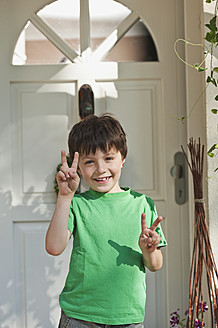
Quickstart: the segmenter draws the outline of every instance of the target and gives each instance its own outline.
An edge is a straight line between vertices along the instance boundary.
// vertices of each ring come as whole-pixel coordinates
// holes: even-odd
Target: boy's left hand
[[[161,238],[160,236],[155,230],[163,218],[159,216],[154,222],[150,228],[147,228],[146,218],[146,214],[144,213],[142,213],[141,218],[141,225],[142,231],[140,235],[138,244],[142,252],[142,253],[147,252],[153,252],[157,247],[160,242]]]

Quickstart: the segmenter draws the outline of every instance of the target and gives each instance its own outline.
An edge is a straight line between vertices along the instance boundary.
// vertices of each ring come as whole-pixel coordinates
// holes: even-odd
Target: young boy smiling
[[[160,247],[165,246],[166,242],[163,233],[159,224],[163,218],[157,216],[154,203],[149,197],[133,191],[129,188],[120,188],[119,181],[121,171],[126,159],[127,151],[126,136],[120,123],[112,117],[106,114],[99,117],[91,115],[74,126],[70,132],[68,142],[70,155],[72,159],[72,166],[68,167],[65,151],[61,152],[62,167],[57,176],[59,191],[56,207],[46,235],[46,249],[50,255],[59,255],[64,251],[72,234],[73,236],[73,249],[69,267],[69,271],[64,288],[59,299],[62,312],[59,327],[73,327],[77,328],[88,327],[98,327],[104,325],[141,327],[144,320],[145,300],[145,267],[152,271],[158,271],[162,266],[162,255]],[[83,177],[90,189],[84,193],[76,194],[80,179],[79,174]]]
[[[121,169],[125,161],[122,157],[121,153],[119,152],[113,147],[109,150],[105,152],[97,148],[95,154],[91,153],[87,155],[81,155],[80,160],[79,168],[79,172],[83,177],[86,182],[90,187],[93,190],[100,192],[106,193],[123,192],[119,185],[119,180],[121,173]]]

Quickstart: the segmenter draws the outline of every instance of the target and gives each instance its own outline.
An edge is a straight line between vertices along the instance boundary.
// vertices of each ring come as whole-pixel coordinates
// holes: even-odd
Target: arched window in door
[[[110,0],[59,0],[45,7],[30,18],[21,34],[16,46],[13,59],[13,64],[53,64],[69,62],[92,62],[104,61],[127,62],[150,61],[158,61],[158,56],[154,41],[148,29],[138,15],[133,11],[116,1]]]

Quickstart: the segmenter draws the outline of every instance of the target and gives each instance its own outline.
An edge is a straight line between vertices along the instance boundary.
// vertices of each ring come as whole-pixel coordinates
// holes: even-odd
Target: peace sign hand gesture
[[[62,165],[59,172],[57,174],[56,178],[59,188],[59,195],[62,196],[73,196],[77,189],[79,185],[80,179],[77,173],[79,154],[78,152],[75,152],[73,161],[71,167],[69,167],[67,162],[66,155],[65,151],[63,149],[61,152],[61,161]]]
[[[147,228],[146,218],[146,214],[144,213],[142,213],[141,218],[141,225],[142,231],[139,238],[139,246],[142,251],[143,255],[144,254],[149,252],[150,253],[157,249],[157,247],[160,242],[161,238],[160,236],[155,230],[159,224],[162,220],[162,217],[159,216],[154,222],[150,228]]]

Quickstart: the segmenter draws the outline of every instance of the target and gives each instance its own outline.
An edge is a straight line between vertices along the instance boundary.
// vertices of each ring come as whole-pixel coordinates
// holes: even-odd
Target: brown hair
[[[118,152],[119,150],[124,160],[127,154],[127,146],[126,135],[119,121],[114,118],[108,114],[103,114],[99,116],[94,115],[90,115],[86,118],[73,126],[73,127],[69,134],[68,143],[69,150],[72,161],[74,156],[75,151],[87,155],[91,152],[94,154],[98,148],[105,152],[110,150],[114,146]]]

